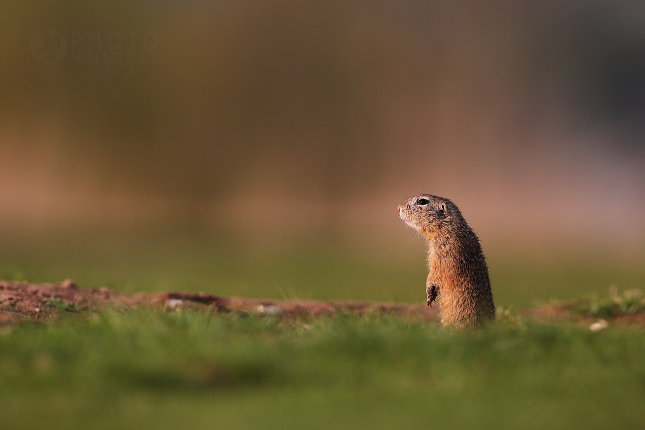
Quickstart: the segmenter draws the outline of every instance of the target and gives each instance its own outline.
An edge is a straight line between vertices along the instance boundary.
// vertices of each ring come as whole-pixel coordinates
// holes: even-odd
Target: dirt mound
[[[439,315],[437,306],[431,308],[422,303],[418,304],[385,303],[350,301],[322,301],[254,299],[234,297],[224,297],[201,293],[185,292],[163,292],[146,294],[142,293],[130,295],[104,288],[94,289],[79,288],[71,279],[55,284],[31,284],[27,282],[0,281],[0,323],[11,323],[20,319],[48,319],[62,309],[69,312],[96,311],[107,305],[112,305],[129,308],[134,307],[151,307],[170,310],[178,308],[207,309],[219,313],[254,313],[260,315],[274,315],[286,318],[306,318],[338,314],[386,314],[398,317],[410,317],[414,319],[439,321]]]
[[[226,297],[194,292],[168,292],[127,294],[105,288],[92,289],[80,288],[71,279],[58,283],[33,284],[26,282],[0,281],[0,325],[13,324],[24,319],[46,320],[58,316],[61,311],[77,313],[97,311],[106,306],[113,306],[125,308],[152,307],[160,310],[189,309],[201,309],[223,314],[227,313],[254,314],[289,319],[300,318],[305,319],[331,315],[366,314],[389,315],[395,317],[405,317],[418,321],[440,321],[438,306],[428,307],[424,303],[412,304],[349,301],[323,301],[254,299],[235,297]],[[612,325],[628,326],[641,329],[645,328],[645,312],[632,313],[614,312],[603,320],[592,314],[576,311],[576,302],[569,302],[558,305],[550,305],[514,313],[503,309],[497,318],[514,322],[529,319],[537,322],[566,321],[605,328],[609,319]]]

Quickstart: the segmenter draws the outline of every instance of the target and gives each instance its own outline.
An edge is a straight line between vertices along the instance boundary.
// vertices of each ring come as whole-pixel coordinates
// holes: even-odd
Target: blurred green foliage
[[[45,282],[59,282],[70,277],[83,287],[106,287],[131,293],[161,291],[200,291],[219,295],[282,299],[359,300],[424,302],[427,270],[423,243],[410,244],[405,255],[369,246],[346,236],[301,235],[294,241],[274,247],[269,243],[254,242],[246,243],[223,231],[199,230],[181,231],[175,227],[171,228],[110,231],[62,231],[56,234],[3,238],[0,250],[0,278]],[[591,294],[605,296],[612,285],[624,290],[643,287],[645,283],[645,269],[637,262],[592,255],[581,258],[567,258],[548,260],[527,257],[519,253],[513,257],[506,255],[489,255],[488,260],[495,301],[498,305],[524,307],[554,299],[564,299]]]
[[[592,296],[579,301],[575,304],[574,309],[578,312],[584,314],[590,314],[598,318],[609,318],[618,314],[635,314],[645,311],[645,298],[641,289],[628,289],[619,294],[617,287],[610,288],[610,294],[601,296]]]
[[[26,323],[19,327],[3,327],[0,336],[0,409],[6,429],[52,428],[143,429],[200,428],[390,428],[402,425],[416,427],[429,424],[457,429],[514,428],[598,429],[613,426],[636,428],[643,424],[642,412],[645,347],[644,332],[614,328],[598,333],[573,325],[522,325],[501,323],[476,334],[446,332],[438,326],[380,317],[341,316],[319,320],[284,323],[272,318],[224,316],[186,310],[165,314],[147,310],[130,311],[107,310],[100,314],[68,315],[55,324]]]
[[[394,233],[404,238],[393,208],[407,196],[424,191],[453,198],[481,237],[485,248],[515,245],[488,255],[500,301],[526,304],[531,299],[607,288],[612,282],[625,289],[644,279],[633,263],[643,252],[643,119],[645,115],[645,51],[642,8],[633,2],[527,3],[519,0],[449,4],[442,2],[253,0],[246,2],[130,2],[65,0],[57,3],[29,0],[3,4],[0,19],[0,125],[0,238],[32,236],[31,248],[17,240],[2,247],[0,265],[7,275],[45,281],[75,276],[84,285],[135,283],[140,289],[185,288],[274,296],[278,290],[307,297],[412,300],[424,276],[415,255],[401,264],[402,247],[388,242]],[[56,236],[55,228],[104,230],[161,224],[156,242],[136,234],[114,246],[82,238],[85,232]],[[553,263],[516,258],[542,240]],[[213,247],[174,237],[189,229],[205,229]],[[352,234],[358,231],[372,240],[359,248]],[[596,246],[592,262],[584,252]],[[247,243],[264,239],[262,247]],[[276,237],[269,245],[262,235]]]

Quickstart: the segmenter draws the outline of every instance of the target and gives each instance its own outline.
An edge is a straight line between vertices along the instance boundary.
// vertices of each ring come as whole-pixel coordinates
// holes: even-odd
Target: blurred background
[[[481,239],[489,264],[497,304],[523,307],[540,300],[645,286],[645,4],[631,1],[457,1],[336,1],[250,0],[245,2],[78,0],[43,2],[26,0],[1,5],[0,26],[0,277],[52,283],[69,277],[86,287],[106,286],[126,291],[187,290],[256,297],[425,301],[425,244],[397,218],[396,204],[422,191],[452,199]]]

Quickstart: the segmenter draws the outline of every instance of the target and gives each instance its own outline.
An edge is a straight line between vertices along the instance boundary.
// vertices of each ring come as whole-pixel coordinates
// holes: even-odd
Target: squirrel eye
[[[424,198],[420,199],[417,202],[418,205],[425,205],[429,204],[429,200]]]

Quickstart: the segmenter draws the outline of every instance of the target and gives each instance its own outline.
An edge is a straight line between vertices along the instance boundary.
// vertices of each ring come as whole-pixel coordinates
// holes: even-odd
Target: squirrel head
[[[448,199],[428,194],[420,194],[403,202],[398,206],[399,216],[406,224],[415,229],[429,239],[444,229],[461,224],[463,222],[463,218],[457,206]]]

